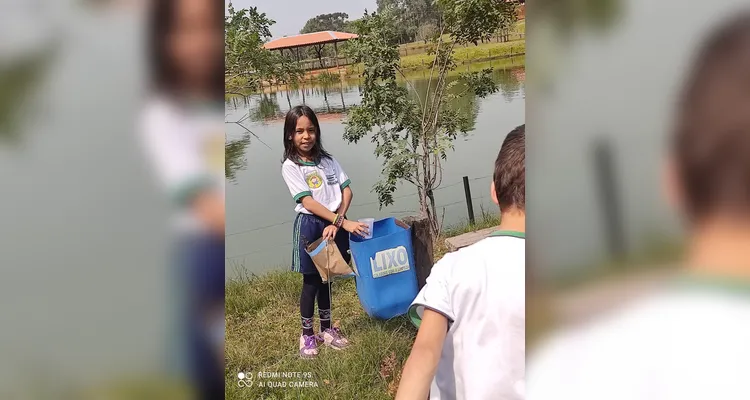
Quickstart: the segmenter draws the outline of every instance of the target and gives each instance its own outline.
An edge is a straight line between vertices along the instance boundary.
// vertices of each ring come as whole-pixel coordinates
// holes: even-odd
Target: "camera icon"
[[[250,373],[240,372],[237,374],[238,382],[238,386],[247,388],[252,387],[253,383],[253,375]]]

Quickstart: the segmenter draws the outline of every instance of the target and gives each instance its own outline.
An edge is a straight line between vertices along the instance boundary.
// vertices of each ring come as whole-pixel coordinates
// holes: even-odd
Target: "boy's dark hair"
[[[729,20],[709,36],[700,51],[685,86],[677,111],[677,118],[672,147],[676,162],[677,176],[682,188],[689,220],[696,223],[720,213],[750,215],[750,9]]]
[[[525,211],[525,124],[517,127],[508,134],[504,140],[495,163],[493,178],[497,197],[501,211],[514,207]]]
[[[330,159],[331,155],[323,148],[321,132],[319,122],[313,110],[306,105],[298,105],[293,108],[286,114],[283,132],[284,153],[282,163],[288,159],[301,166],[301,162],[294,144],[293,138],[296,133],[296,128],[298,119],[303,116],[307,117],[312,123],[315,128],[316,134],[316,141],[311,151],[312,157],[317,164],[322,158],[326,158]]]
[[[176,24],[177,9],[179,1],[175,0],[152,0],[150,4],[148,26],[148,50],[150,77],[153,88],[158,91],[167,94],[174,94],[180,92],[183,84],[180,80],[180,76],[178,67],[170,56],[168,49],[168,39]],[[213,73],[211,85],[211,94],[214,99],[223,101],[224,97],[225,78],[224,73],[224,62],[216,62],[216,69]],[[224,15],[217,7],[216,18],[216,29],[222,29]]]

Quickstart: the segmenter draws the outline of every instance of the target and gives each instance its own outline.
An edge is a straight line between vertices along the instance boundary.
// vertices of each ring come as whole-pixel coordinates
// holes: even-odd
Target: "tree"
[[[356,27],[359,22],[360,22],[361,18],[359,19],[351,20],[347,21],[341,29],[341,31],[351,33],[355,33],[357,32]]]
[[[343,31],[346,25],[349,16],[345,13],[337,12],[338,13],[322,14],[314,17],[308,20],[300,31],[301,34],[323,31]]]
[[[427,23],[420,26],[417,31],[416,38],[417,40],[424,41],[426,44],[431,39],[439,32],[436,26],[430,23]]]
[[[256,7],[236,11],[230,1],[228,8],[229,15],[225,17],[225,71],[230,83],[234,77],[243,76],[247,78],[247,88],[256,89],[263,80],[272,80],[283,83],[296,82],[302,75],[301,69],[289,58],[263,48],[263,44],[271,38],[270,27],[276,22],[267,17],[265,13],[260,13]],[[239,89],[228,86],[228,90]]]
[[[369,135],[376,146],[375,155],[383,160],[382,177],[374,187],[381,207],[392,204],[397,185],[405,181],[417,187],[420,210],[428,218],[435,235],[441,230],[433,191],[442,183],[442,164],[457,137],[468,133],[471,128],[471,118],[452,105],[452,101],[467,92],[481,98],[498,90],[492,78],[492,69],[460,74],[460,81],[448,80],[448,74],[457,67],[452,53],[455,46],[487,39],[507,21],[505,14],[515,14],[515,5],[503,1],[491,0],[437,0],[440,16],[444,23],[440,32],[432,39],[429,54],[434,57],[426,90],[417,90],[404,75],[399,65],[397,18],[391,9],[365,16],[357,27],[359,38],[349,42],[349,56],[364,64],[361,104],[351,108],[346,122],[344,137],[349,142],[357,142]],[[398,74],[405,78],[406,88],[397,83]],[[442,40],[445,33],[450,34],[450,40]]]
[[[382,13],[388,10],[392,10],[396,23],[396,30],[399,43],[408,43],[416,40],[421,26],[427,24],[436,26],[440,26],[440,14],[432,0],[377,0],[378,12]]]

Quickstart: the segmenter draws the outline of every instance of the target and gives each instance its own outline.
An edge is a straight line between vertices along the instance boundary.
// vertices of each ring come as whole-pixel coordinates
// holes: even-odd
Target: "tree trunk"
[[[319,46],[315,46],[314,49],[315,50],[319,61],[320,69],[324,69],[322,60],[323,52],[323,45],[317,45]]]
[[[420,188],[419,187],[418,191],[420,207],[420,212],[424,215],[428,215],[428,209],[426,191]]]
[[[403,222],[407,224],[411,227],[412,245],[419,290],[425,285],[427,277],[429,276],[434,262],[434,238],[429,221],[425,215],[421,214],[420,216],[410,217],[403,218]]]
[[[432,189],[427,190],[427,196],[429,200],[429,205],[431,212],[433,216],[432,225],[433,233],[436,238],[440,234],[440,221],[438,220],[438,216],[435,202],[434,193]]]

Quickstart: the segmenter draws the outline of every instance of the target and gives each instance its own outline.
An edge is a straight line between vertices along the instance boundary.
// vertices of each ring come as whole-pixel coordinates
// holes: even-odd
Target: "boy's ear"
[[[492,181],[490,186],[491,198],[493,202],[494,203],[499,206],[499,200],[495,189],[495,185],[494,181]]]
[[[665,161],[662,166],[662,180],[662,194],[668,206],[676,211],[681,212],[684,206],[683,201],[682,188],[679,182],[677,168],[674,159],[671,157]]]

